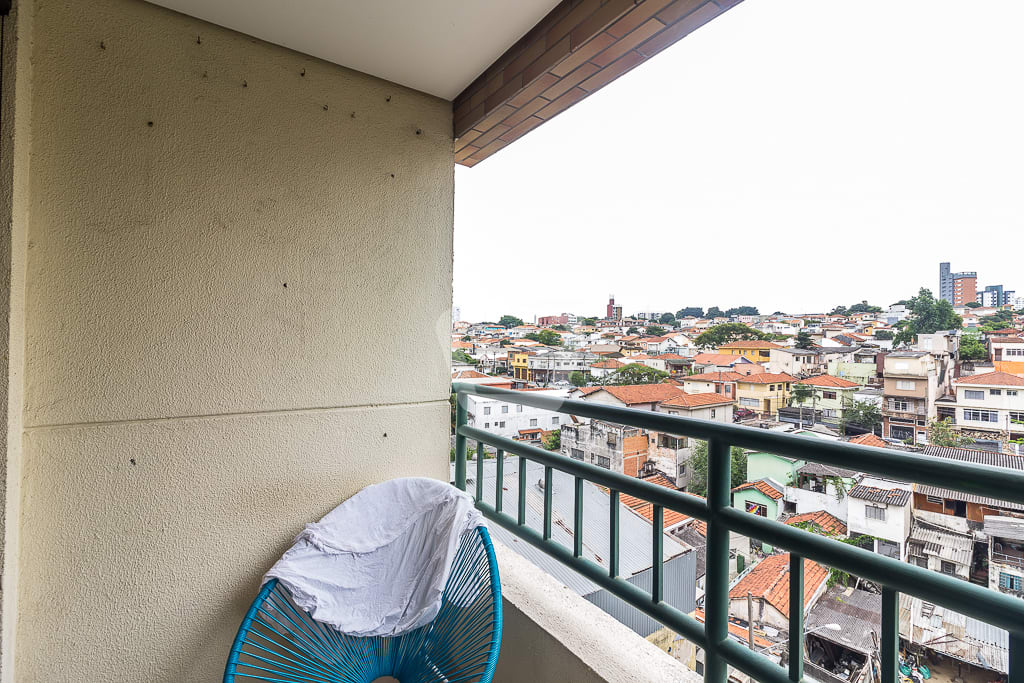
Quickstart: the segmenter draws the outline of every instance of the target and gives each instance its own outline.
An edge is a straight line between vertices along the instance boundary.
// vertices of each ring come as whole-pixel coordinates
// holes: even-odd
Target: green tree
[[[830,315],[846,315],[848,312],[847,308],[841,305],[835,307],[830,313]]]
[[[592,326],[596,324],[597,319],[593,317],[587,317],[582,319],[582,324]]]
[[[758,308],[753,306],[741,306],[737,307],[731,308],[725,312],[725,315],[730,317],[735,315],[752,316],[760,315],[759,314]]]
[[[687,317],[691,317],[702,318],[704,315],[704,310],[700,307],[684,307],[675,313],[677,319]]]
[[[707,442],[697,440],[692,450],[688,465],[690,472],[690,479],[687,485],[687,492],[702,496],[707,496],[708,450]],[[734,488],[746,482],[747,468],[747,458],[746,451],[740,447],[733,446],[730,450],[731,481],[730,486]]]
[[[693,342],[700,348],[716,348],[724,344],[740,340],[763,340],[767,336],[761,332],[741,323],[724,323],[711,327],[699,335]]]
[[[928,427],[928,443],[931,445],[947,447],[971,447],[974,443],[973,439],[959,433],[952,429],[952,421],[949,417],[942,420],[930,420]]]
[[[554,326],[553,327],[552,329],[560,331],[569,331],[569,327],[563,324],[559,324]]]
[[[878,330],[874,332],[874,338],[878,340],[892,340],[895,335],[891,330]]]
[[[666,372],[659,370],[637,363],[631,363],[606,376],[601,383],[604,385],[631,385],[659,383],[670,375]]]
[[[461,338],[461,341],[465,342],[472,341],[472,337],[470,335],[466,335]]]
[[[852,424],[868,431],[874,432],[875,428],[882,424],[882,415],[879,405],[865,401],[854,400],[851,404],[844,406],[841,423],[842,432],[845,434],[846,426]]]
[[[524,325],[523,320],[515,316],[510,315],[506,314],[499,319],[498,324],[508,328]]]
[[[549,434],[542,438],[542,444],[543,448],[549,451],[559,451],[561,446],[560,439],[560,430],[554,430]]]
[[[577,371],[572,371],[569,376],[569,381],[572,385],[577,387],[581,387],[586,385],[586,378],[583,372]]]
[[[882,311],[882,307],[869,305],[866,300],[862,300],[861,302],[853,305],[848,308],[848,313],[879,313]]]
[[[964,304],[968,308],[977,308],[982,307],[982,304],[976,301],[971,301]]]
[[[638,335],[642,332],[639,328],[635,326],[630,326],[627,331],[627,335]]]
[[[918,334],[933,334],[941,330],[961,329],[962,325],[962,318],[955,313],[951,303],[942,299],[936,300],[928,288],[920,288],[918,295],[909,300],[908,307],[911,312],[911,317],[899,324],[900,331],[894,337],[894,344],[913,343]]]
[[[458,349],[452,353],[452,361],[464,363],[473,365],[477,365],[478,361],[470,356],[462,349]]]
[[[815,345],[814,341],[810,333],[806,329],[802,329],[797,332],[795,346],[799,349],[812,349]]]
[[[645,334],[653,336],[661,336],[666,332],[666,328],[660,325],[648,325],[645,330]]]
[[[810,386],[798,382],[797,384],[793,385],[790,396],[790,405],[800,405],[812,399],[814,392]]]
[[[719,307],[715,306],[708,309],[705,315],[706,318],[725,317],[725,314]]]
[[[970,329],[965,331],[961,337],[959,348],[959,358],[962,360],[986,360],[988,357],[988,350],[983,341],[981,334],[976,330]]]
[[[512,345],[512,341],[508,339],[502,339],[498,342],[500,347],[505,347],[511,345]]]
[[[659,321],[661,323],[667,325],[673,324],[675,321],[675,315],[670,312],[666,312],[661,315]]]
[[[535,341],[548,346],[560,346],[562,343],[561,335],[551,330],[544,329],[537,333],[529,333],[523,336],[524,338]]]

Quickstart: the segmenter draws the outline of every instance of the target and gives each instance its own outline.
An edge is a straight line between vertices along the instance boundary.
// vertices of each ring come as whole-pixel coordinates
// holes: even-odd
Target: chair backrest
[[[287,590],[274,579],[263,586],[243,620],[231,650],[224,675],[225,683],[252,681],[340,683],[368,683],[382,676],[393,676],[402,683],[467,682],[491,683],[501,642],[502,613],[500,579],[491,540],[485,526],[463,533],[444,592],[440,611],[430,624],[396,637],[352,637],[311,619],[306,612],[294,604]]]

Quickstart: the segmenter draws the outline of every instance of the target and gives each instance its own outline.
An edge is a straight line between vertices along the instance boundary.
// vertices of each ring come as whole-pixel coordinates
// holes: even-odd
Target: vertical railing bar
[[[616,490],[610,490],[609,543],[609,574],[611,578],[617,578],[619,573],[619,492]]]
[[[550,540],[552,528],[552,492],[553,470],[551,466],[545,466],[544,475],[544,498],[543,521],[543,540]]]
[[[899,614],[899,592],[883,585],[882,590],[882,631],[880,652],[883,681],[895,681],[899,679],[898,672],[899,636],[898,632]]]
[[[705,681],[711,683],[726,683],[728,674],[727,664],[716,647],[728,639],[729,529],[721,519],[720,510],[730,507],[731,464],[729,444],[721,439],[711,439],[708,444],[708,470],[707,501],[709,512],[707,529],[706,582],[705,609],[706,614],[705,631],[710,651],[706,653]]]
[[[485,444],[482,442],[477,442],[477,465],[476,469],[477,473],[476,482],[476,497],[477,501],[483,501],[483,495],[484,462],[485,448]]]
[[[526,525],[526,496],[527,474],[527,458],[520,456],[518,474],[519,478],[518,487],[518,517],[517,521],[519,525]]]
[[[455,451],[455,481],[456,487],[463,491],[466,491],[466,470],[467,442],[466,437],[459,434],[459,427],[465,426],[468,422],[468,409],[466,405],[468,399],[465,394],[456,393],[456,428]]]
[[[663,567],[664,547],[664,508],[659,505],[653,505],[652,534],[652,602],[657,603],[662,602],[664,577]]]
[[[501,448],[496,451],[496,479],[495,502],[495,508],[498,513],[501,513],[503,508],[503,495],[504,481],[503,474],[504,452]]]
[[[580,477],[575,477],[574,500],[574,525],[573,529],[574,543],[574,557],[578,558],[582,556],[583,536],[583,479]]]
[[[795,683],[799,683],[803,677],[803,641],[804,619],[804,562],[802,556],[795,553],[790,553],[790,567],[789,590],[790,594],[789,617],[789,679]]]
[[[1008,681],[1015,683],[1019,681],[1024,681],[1024,633],[1009,632],[1009,664],[1008,668],[1009,672]]]

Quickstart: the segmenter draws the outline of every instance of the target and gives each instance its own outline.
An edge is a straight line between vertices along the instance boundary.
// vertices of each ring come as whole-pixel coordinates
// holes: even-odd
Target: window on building
[[[918,556],[912,558],[914,563],[918,566],[927,569],[928,567],[928,561],[926,557]]]
[[[867,505],[865,508],[865,515],[866,519],[875,519],[884,521],[886,518],[886,508],[872,505]]]
[[[610,459],[606,457],[597,455],[599,456],[595,456],[595,464],[606,469],[610,469]]]
[[[998,389],[990,389],[989,392],[990,395],[997,396],[1002,395],[1002,390]]]
[[[535,418],[531,418],[529,426],[532,427],[536,427],[539,421]]]
[[[491,413],[491,407],[489,406],[485,406],[483,412],[484,415],[490,415]]]
[[[608,446],[613,447],[617,446],[617,437],[615,433],[608,432],[607,436],[607,440],[606,442]]]
[[[944,498],[936,496],[928,495],[926,497],[927,502],[940,505],[944,504]]]
[[[897,390],[906,390],[911,391],[916,389],[916,382],[909,380],[897,380],[896,385]]]
[[[971,421],[995,423],[999,421],[997,411],[965,409],[964,412],[964,421]]]
[[[747,501],[745,504],[745,508],[746,512],[754,514],[759,516],[766,517],[767,515],[767,509],[765,505]]]
[[[1000,572],[999,581],[999,585],[1000,589],[1006,589],[1018,591],[1022,591],[1022,577],[1004,572]]]
[[[1016,396],[1018,395],[1018,391],[1016,390],[1006,390],[1006,395],[1009,396]]]
[[[712,408],[710,411],[710,416],[712,419],[716,417],[716,409]]]
[[[509,412],[509,406],[507,405],[502,405],[501,407],[501,411],[504,415],[505,414]]]
[[[496,425],[499,428],[503,428],[506,426],[506,422],[504,421],[499,421],[501,422],[497,422]]]
[[[522,412],[523,410],[523,406],[521,405],[517,405],[516,408],[516,412]]]
[[[490,423],[489,422],[485,422],[484,426],[485,428],[486,429],[490,427]]]
[[[890,410],[894,411],[903,412],[911,412],[911,404],[909,401],[895,400],[893,398],[890,402]]]
[[[584,459],[584,454],[583,450],[575,448],[570,448],[570,454],[571,458],[581,461],[585,460]]]
[[[1011,422],[1019,422],[1024,423],[1024,411],[1019,412],[1017,411],[1010,411],[1009,415]]]
[[[760,404],[759,400],[755,398],[740,398],[738,403],[742,406],[745,406],[757,408]]]
[[[833,391],[823,391],[823,399],[828,400],[835,400],[837,396],[837,393]]]
[[[551,418],[551,424],[554,425],[559,425],[559,420],[561,419],[557,416],[555,416]]]
[[[955,574],[955,564],[951,562],[942,560],[941,563],[941,572],[946,574],[953,575]]]
[[[985,396],[984,391],[978,390],[965,390],[964,394],[966,399],[971,400],[984,400]]]

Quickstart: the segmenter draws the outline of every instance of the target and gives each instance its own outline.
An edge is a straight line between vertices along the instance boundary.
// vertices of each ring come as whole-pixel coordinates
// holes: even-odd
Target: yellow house
[[[787,404],[792,384],[797,383],[799,379],[784,373],[764,373],[744,376],[736,380],[736,396],[739,408],[746,408],[767,416],[774,416],[779,407],[783,407]]]
[[[736,341],[720,346],[717,351],[719,354],[736,355],[743,356],[754,362],[761,363],[768,363],[771,349],[778,349],[784,347],[769,341],[742,340],[744,341]]]
[[[509,352],[509,368],[514,379],[528,380],[528,360],[529,356],[534,355],[530,352],[521,350],[517,350]]]

